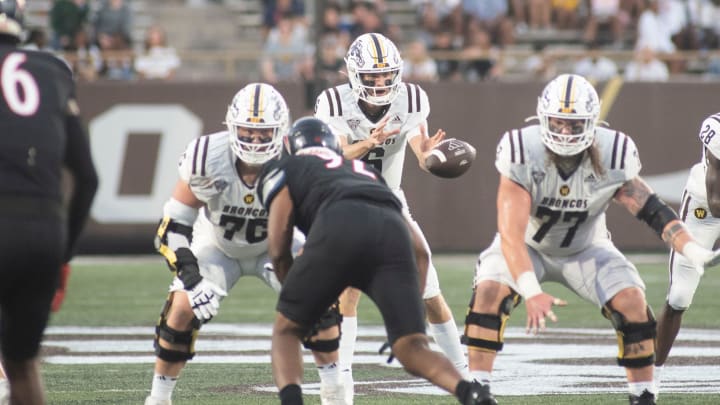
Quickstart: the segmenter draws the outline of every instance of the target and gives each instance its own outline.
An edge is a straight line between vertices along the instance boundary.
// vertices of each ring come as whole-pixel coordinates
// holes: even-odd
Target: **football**
[[[439,177],[446,178],[455,178],[461,176],[469,169],[476,157],[476,151],[474,147],[465,141],[453,138],[449,138],[444,140],[437,144],[425,161],[425,165],[429,172]]]

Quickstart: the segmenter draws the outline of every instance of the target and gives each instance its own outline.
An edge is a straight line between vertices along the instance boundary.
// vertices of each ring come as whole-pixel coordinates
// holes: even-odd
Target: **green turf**
[[[105,326],[150,326],[154,324],[165,297],[171,274],[159,258],[155,264],[138,264],[132,261],[110,265],[74,264],[68,294],[62,310],[53,316],[50,325]],[[140,404],[148,392],[152,375],[152,365],[65,365],[43,364],[43,372],[50,404]],[[272,385],[271,372],[269,365],[229,364],[191,364],[184,370],[175,392],[173,405],[196,404],[278,404],[275,394],[259,393],[251,389],[254,384]],[[271,323],[276,295],[259,281],[252,279],[242,279],[226,300],[214,322],[231,323]],[[436,256],[435,261],[438,268],[444,295],[455,315],[457,322],[461,324],[468,301],[475,257],[471,255],[458,257]],[[610,327],[597,308],[581,301],[561,286],[546,284],[546,291],[568,300],[569,306],[555,310],[560,320],[556,326],[550,323],[549,327]],[[716,316],[714,293],[720,286],[720,270],[714,269],[706,273],[691,309],[685,316],[684,325],[690,327],[719,328],[720,322]],[[568,404],[581,402],[586,405],[626,403],[625,395],[617,394],[570,395],[499,397],[501,404]],[[667,284],[665,265],[638,265],[639,269],[648,287],[648,300],[657,313],[661,308]],[[402,394],[383,396],[357,396],[355,404],[453,404],[457,402],[451,397],[414,396]],[[356,380],[373,380],[409,378],[402,370],[370,365],[357,365]],[[720,403],[716,395],[693,395],[663,394],[662,403],[711,404]],[[379,315],[368,299],[362,299],[359,319],[361,324],[381,324]],[[524,326],[524,309],[521,305],[509,321],[511,326]],[[311,368],[306,371],[306,382],[317,381],[317,374]],[[307,404],[319,403],[318,397],[308,397]]]

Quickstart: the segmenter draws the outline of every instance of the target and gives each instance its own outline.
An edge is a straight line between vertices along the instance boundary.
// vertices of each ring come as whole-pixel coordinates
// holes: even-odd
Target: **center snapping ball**
[[[453,138],[449,138],[442,141],[435,146],[425,161],[425,165],[429,172],[439,177],[446,178],[455,178],[461,176],[469,169],[476,157],[476,151],[474,147],[465,141]]]

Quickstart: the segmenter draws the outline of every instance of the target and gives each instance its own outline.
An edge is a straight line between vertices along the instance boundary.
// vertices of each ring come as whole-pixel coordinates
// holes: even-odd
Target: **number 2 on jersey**
[[[556,224],[560,219],[562,215],[563,222],[570,222],[575,221],[574,225],[569,228],[560,246],[561,247],[569,247],[578,228],[588,217],[588,211],[568,211],[564,212],[557,210],[553,210],[544,206],[539,206],[534,216],[543,220],[543,224],[539,228],[533,237],[533,241],[540,243],[552,226]]]

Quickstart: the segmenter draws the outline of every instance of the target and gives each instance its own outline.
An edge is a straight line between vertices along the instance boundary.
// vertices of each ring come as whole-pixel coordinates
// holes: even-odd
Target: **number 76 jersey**
[[[191,192],[206,205],[201,209],[194,225],[193,238],[209,239],[222,251],[230,257],[240,259],[265,253],[267,249],[267,211],[263,208],[257,195],[257,186],[246,184],[242,181],[235,167],[235,157],[229,145],[229,136],[226,131],[196,138],[189,145],[180,161],[179,168],[180,178],[189,184]]]
[[[571,174],[565,177],[550,160],[550,155],[541,141],[540,126],[534,125],[505,133],[498,145],[495,164],[498,171],[528,191],[531,197],[531,213],[525,237],[526,244],[538,251],[551,256],[567,256],[575,254],[590,246],[595,240],[609,238],[605,220],[605,212],[619,187],[628,181],[638,176],[641,166],[637,149],[631,138],[621,132],[601,127],[596,128],[594,147],[597,151],[602,173],[595,172],[587,151],[579,167]]]
[[[372,149],[361,159],[371,165],[380,172],[391,189],[396,190],[400,188],[407,142],[411,138],[420,134],[419,129],[420,125],[427,127],[427,120],[430,110],[429,102],[426,92],[416,84],[401,83],[399,93],[384,116],[389,118],[384,131],[401,130],[398,134],[389,138],[382,144]],[[324,90],[317,98],[315,108],[315,116],[329,125],[333,132],[338,135],[346,135],[350,144],[368,139],[371,132],[377,125],[368,119],[360,108],[348,83]]]

